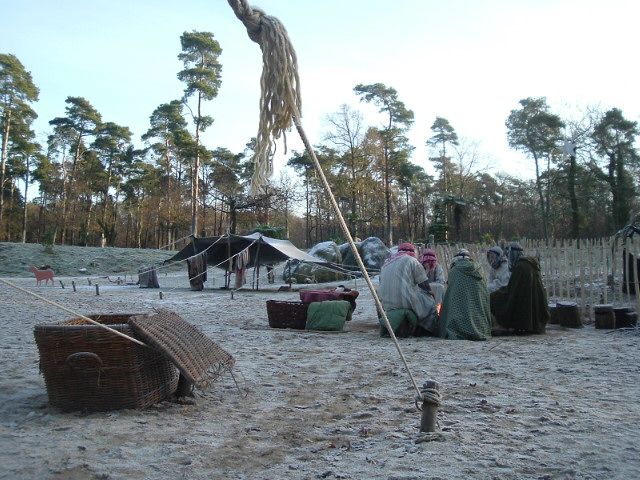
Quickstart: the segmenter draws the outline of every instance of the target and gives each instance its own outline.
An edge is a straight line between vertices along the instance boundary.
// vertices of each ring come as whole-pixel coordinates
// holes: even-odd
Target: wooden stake
[[[71,284],[72,284],[73,291],[76,292],[76,286],[75,281],[72,280]]]
[[[97,283],[95,286],[96,296],[99,296],[100,295],[99,290],[99,286]]]
[[[64,284],[60,279],[59,281],[60,285],[63,290],[65,288]]]

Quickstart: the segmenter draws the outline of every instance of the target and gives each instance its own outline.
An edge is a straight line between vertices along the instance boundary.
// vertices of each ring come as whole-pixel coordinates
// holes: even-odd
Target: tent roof
[[[335,269],[340,269],[295,247],[290,241],[271,238],[257,232],[250,235],[243,236],[235,235],[227,235],[211,237],[191,237],[192,243],[187,245],[164,263],[169,263],[186,259],[206,250],[207,254],[207,261],[209,265],[225,268],[227,259],[237,254],[248,247],[250,255],[250,262],[248,267],[256,266],[256,258],[259,265],[274,265],[290,259],[330,266]]]

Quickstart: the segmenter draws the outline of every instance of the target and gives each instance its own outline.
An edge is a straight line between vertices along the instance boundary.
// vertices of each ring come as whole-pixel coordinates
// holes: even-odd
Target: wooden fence
[[[599,304],[607,304],[636,306],[636,310],[640,312],[640,286],[639,282],[640,268],[640,238],[608,238],[572,240],[551,240],[548,245],[543,241],[524,239],[519,242],[524,249],[525,255],[537,257],[540,263],[543,282],[547,290],[549,301],[575,301],[581,309],[583,317],[593,319],[593,306]],[[488,277],[489,267],[486,258],[487,245],[459,244],[461,245],[439,245],[435,247],[439,259],[448,277],[448,271],[451,260],[460,248],[466,248],[474,259],[483,267],[484,273]],[[629,268],[624,268],[625,263]]]

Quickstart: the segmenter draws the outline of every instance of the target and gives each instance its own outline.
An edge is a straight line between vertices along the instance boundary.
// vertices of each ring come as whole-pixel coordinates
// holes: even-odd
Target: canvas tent
[[[212,237],[199,237],[191,236],[191,242],[164,263],[170,263],[183,260],[206,251],[208,265],[227,270],[231,269],[227,260],[248,248],[250,259],[247,268],[258,267],[262,265],[275,265],[288,260],[296,260],[302,262],[313,263],[342,272],[346,272],[341,268],[311,255],[299,249],[289,241],[267,237],[258,232],[244,236],[232,234]]]

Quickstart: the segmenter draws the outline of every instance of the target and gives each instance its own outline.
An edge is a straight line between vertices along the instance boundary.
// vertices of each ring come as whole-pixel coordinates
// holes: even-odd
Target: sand
[[[362,281],[356,286],[361,293],[356,310],[344,333],[316,333],[268,328],[265,304],[266,299],[297,300],[296,292],[241,291],[232,296],[209,283],[203,292],[190,292],[184,272],[159,275],[163,300],[158,291],[99,280],[100,295],[80,276],[76,293],[69,286],[73,277],[56,277],[56,286],[36,287],[34,278],[9,278],[17,284],[78,312],[116,313],[168,308],[179,313],[235,356],[240,391],[228,373],[198,395],[193,406],[166,401],[144,410],[124,410],[100,413],[62,413],[49,405],[44,380],[38,369],[39,355],[33,337],[34,325],[67,319],[71,315],[0,284],[2,335],[0,360],[0,477],[11,479],[284,479],[574,479],[640,478],[639,335],[633,332],[595,330],[592,325],[575,331],[552,325],[543,336],[495,338],[487,342],[447,341],[432,338],[402,339],[400,344],[417,381],[437,380],[444,399],[439,415],[440,435],[433,441],[417,443],[420,415],[413,404],[415,392],[391,340],[380,338],[373,302]]]

